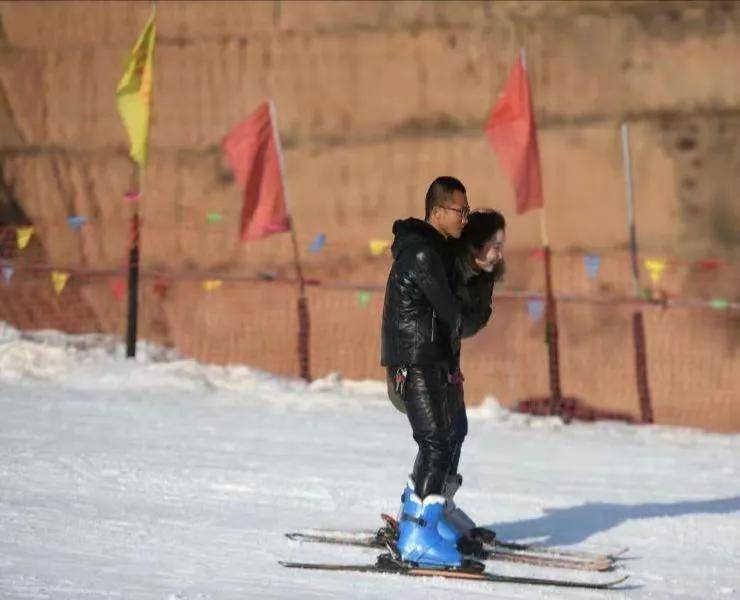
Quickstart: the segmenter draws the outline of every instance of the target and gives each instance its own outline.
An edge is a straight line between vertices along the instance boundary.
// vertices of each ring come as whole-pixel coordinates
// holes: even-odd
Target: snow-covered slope
[[[52,331],[28,335],[0,325],[0,598],[242,598],[533,598],[730,598],[740,594],[740,438],[677,429],[606,424],[562,426],[556,419],[534,419],[505,412],[492,400],[471,412],[471,424],[460,467],[466,481],[456,500],[483,525],[494,526],[500,537],[591,549],[632,548],[622,567],[633,576],[620,592],[574,591],[382,576],[293,571],[279,567],[277,560],[329,560],[364,563],[374,560],[371,550],[301,544],[284,539],[283,532],[303,528],[370,528],[379,524],[379,511],[394,512],[415,452],[406,420],[387,403],[383,382],[350,382],[333,375],[309,385],[247,368],[201,365],[154,346],[142,344],[137,361],[124,361],[122,346],[105,336],[67,336]],[[504,573],[535,573],[531,567],[492,563],[491,569]],[[565,572],[539,569],[536,573],[551,577]]]

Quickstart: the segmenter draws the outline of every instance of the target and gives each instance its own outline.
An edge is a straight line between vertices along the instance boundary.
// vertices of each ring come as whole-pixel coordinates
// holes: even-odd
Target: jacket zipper
[[[435,313],[433,309],[432,314],[431,333],[431,341],[434,342],[435,335],[435,323],[436,319],[435,318]]]

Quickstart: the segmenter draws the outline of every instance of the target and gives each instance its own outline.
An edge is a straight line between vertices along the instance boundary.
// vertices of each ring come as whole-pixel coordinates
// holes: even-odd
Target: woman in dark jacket
[[[492,314],[492,296],[494,284],[502,279],[506,268],[503,256],[506,222],[502,214],[494,210],[482,210],[471,213],[459,239],[449,241],[453,251],[454,261],[452,276],[452,289],[461,306],[461,338],[471,337],[481,330],[488,322]],[[459,370],[460,352],[460,339],[452,344],[457,353],[456,357],[457,371],[452,377],[448,388],[449,404],[457,407],[455,412],[452,443],[453,454],[444,494],[447,500],[445,515],[446,520],[465,537],[474,536],[488,542],[493,535],[475,527],[475,523],[454,503],[453,498],[463,479],[457,472],[463,442],[469,430],[464,400],[463,377]]]

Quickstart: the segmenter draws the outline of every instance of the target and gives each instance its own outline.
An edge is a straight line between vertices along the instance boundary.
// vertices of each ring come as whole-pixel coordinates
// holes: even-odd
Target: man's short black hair
[[[439,206],[445,206],[454,191],[458,191],[466,195],[466,189],[460,180],[450,176],[440,176],[434,180],[428,189],[425,200],[425,219],[429,219],[433,208]]]

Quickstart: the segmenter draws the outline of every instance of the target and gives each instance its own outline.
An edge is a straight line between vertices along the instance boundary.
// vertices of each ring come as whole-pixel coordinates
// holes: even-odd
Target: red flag
[[[520,56],[511,71],[503,93],[491,113],[485,127],[489,140],[498,156],[504,169],[511,179],[515,189],[517,214],[543,207],[543,200],[540,165],[535,122],[532,109],[530,85]]]
[[[273,233],[290,231],[290,221],[287,213],[278,146],[277,133],[273,128],[269,103],[263,103],[244,121],[232,129],[224,138],[222,146],[228,158],[238,184],[243,194],[241,242],[256,240]]]

